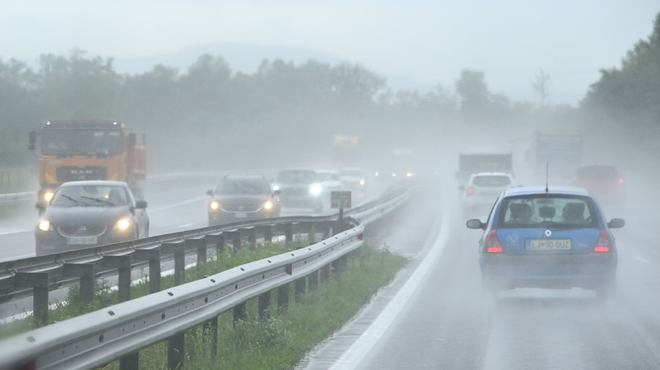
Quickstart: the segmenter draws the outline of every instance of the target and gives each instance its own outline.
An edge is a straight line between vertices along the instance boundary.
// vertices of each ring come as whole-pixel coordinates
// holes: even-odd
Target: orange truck
[[[143,198],[142,183],[146,177],[146,138],[144,134],[138,135],[127,128],[120,122],[115,120],[88,119],[68,119],[64,120],[46,120],[41,130],[29,132],[29,150],[34,151],[39,145],[39,170],[40,188],[38,192],[38,200],[49,201],[52,197],[55,188],[65,182],[87,180],[101,180],[122,181],[128,183],[138,198]]]

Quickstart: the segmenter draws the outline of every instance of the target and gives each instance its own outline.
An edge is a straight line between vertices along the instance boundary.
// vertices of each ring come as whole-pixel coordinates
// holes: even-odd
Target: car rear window
[[[487,187],[496,187],[507,186],[511,184],[511,179],[507,176],[475,176],[473,179],[473,185]]]
[[[588,197],[551,194],[536,194],[504,198],[501,204],[497,228],[598,228],[598,220],[593,201]]]

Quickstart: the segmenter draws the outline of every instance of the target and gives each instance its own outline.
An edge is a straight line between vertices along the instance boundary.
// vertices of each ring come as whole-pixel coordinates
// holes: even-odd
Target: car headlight
[[[48,202],[53,198],[54,193],[51,191],[46,191],[44,194],[44,199],[47,203]]]
[[[270,200],[265,202],[263,207],[267,210],[268,210],[272,209],[273,205],[273,204]]]
[[[50,229],[50,224],[48,220],[42,220],[39,224],[38,226],[40,230],[45,231],[49,231]]]
[[[321,193],[321,186],[318,184],[314,184],[310,189],[310,193],[313,195],[317,195]]]
[[[360,180],[360,185],[364,185],[365,183],[365,181],[364,180]]]
[[[277,185],[273,185],[273,191],[281,190],[279,189],[281,188]]]
[[[121,230],[125,230],[131,226],[131,221],[128,219],[122,219],[117,222],[116,227]]]
[[[217,210],[219,207],[219,203],[216,201],[212,202],[211,201],[210,205],[209,205],[212,210]]]

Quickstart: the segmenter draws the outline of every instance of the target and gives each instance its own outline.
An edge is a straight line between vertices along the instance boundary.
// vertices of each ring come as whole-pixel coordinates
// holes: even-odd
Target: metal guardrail
[[[0,194],[0,204],[6,204],[19,203],[31,200],[36,201],[36,192],[23,192],[21,193]]]
[[[361,245],[364,226],[353,219],[347,220],[354,228],[339,233],[311,246],[240,266],[184,285],[161,291],[158,278],[150,280],[150,295],[130,301],[130,266],[133,259],[149,259],[150,277],[160,277],[159,271],[151,271],[152,267],[160,268],[160,253],[173,253],[175,261],[175,286],[182,282],[183,258],[186,249],[196,248],[200,259],[205,261],[207,247],[224,247],[224,235],[232,238],[234,247],[240,247],[242,231],[246,231],[249,242],[254,243],[257,230],[261,228],[266,239],[270,238],[279,230],[283,232],[287,240],[291,240],[294,225],[309,230],[313,225],[318,232],[337,225],[336,215],[318,217],[284,217],[275,219],[237,223],[188,231],[135,241],[0,264],[0,285],[31,286],[34,290],[35,316],[39,317],[36,303],[48,290],[51,285],[50,275],[56,270],[63,274],[80,275],[81,291],[93,288],[94,266],[110,266],[118,268],[120,304],[59,323],[47,326],[0,342],[0,368],[20,367],[45,369],[66,368],[92,368],[122,358],[120,367],[124,369],[138,368],[136,351],[168,338],[169,343],[170,366],[174,368],[183,361],[183,331],[196,325],[215,319],[215,326],[219,314],[233,307],[235,318],[244,309],[246,300],[258,296],[261,310],[262,301],[270,303],[270,291],[279,287],[278,301],[283,296],[288,301],[288,283],[321,270],[321,277],[327,266]],[[408,199],[409,191],[401,190],[351,210],[346,213],[368,223],[391,212]]]

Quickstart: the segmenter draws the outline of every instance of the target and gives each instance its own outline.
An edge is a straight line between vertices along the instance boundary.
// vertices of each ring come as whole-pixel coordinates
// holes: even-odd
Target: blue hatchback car
[[[467,220],[467,228],[484,230],[479,246],[483,290],[491,294],[501,290],[523,287],[567,289],[577,287],[596,290],[598,298],[603,299],[614,291],[617,265],[617,252],[614,238],[609,229],[624,227],[624,219],[613,219],[607,223],[597,202],[586,189],[569,187],[522,187],[504,191],[497,200],[490,213],[488,220],[484,223],[477,219]]]

